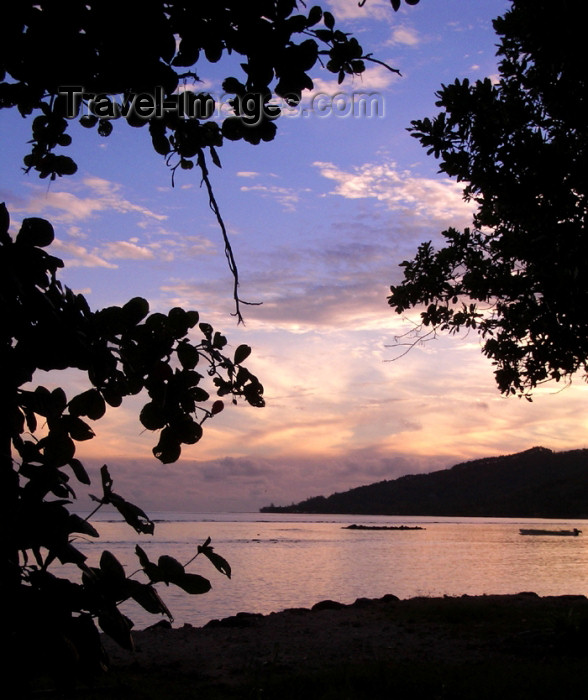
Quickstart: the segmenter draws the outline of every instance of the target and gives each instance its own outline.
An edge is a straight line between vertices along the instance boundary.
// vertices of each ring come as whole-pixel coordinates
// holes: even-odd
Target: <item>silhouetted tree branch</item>
[[[588,159],[588,89],[582,57],[584,41],[583,29],[570,19],[571,12],[544,1],[514,0],[511,9],[493,23],[500,38],[499,82],[493,83],[489,78],[471,84],[466,78],[442,87],[437,104],[442,110],[435,118],[412,121],[411,133],[440,161],[440,170],[464,183],[464,198],[477,204],[472,226],[461,231],[451,228],[443,232],[445,246],[436,251],[429,241],[420,245],[414,259],[403,262],[404,280],[391,288],[389,303],[399,313],[420,308],[423,328],[454,333],[463,328],[474,330],[483,338],[482,352],[494,363],[496,383],[503,394],[517,394],[530,398],[533,388],[548,380],[569,380],[577,371],[588,371],[588,189],[585,170]]]

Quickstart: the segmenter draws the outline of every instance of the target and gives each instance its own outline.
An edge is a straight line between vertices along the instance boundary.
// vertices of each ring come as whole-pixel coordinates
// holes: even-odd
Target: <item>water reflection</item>
[[[321,516],[314,520],[306,516],[262,516],[248,516],[172,521],[168,519],[157,524],[154,537],[138,536],[122,523],[98,523],[102,536],[100,542],[84,544],[84,549],[94,564],[104,548],[117,555],[130,573],[139,567],[133,553],[135,543],[140,543],[152,560],[163,554],[170,554],[184,563],[192,558],[198,545],[210,535],[215,550],[230,562],[233,572],[231,581],[222,576],[199,556],[188,569],[209,577],[214,588],[204,596],[189,596],[171,587],[159,586],[160,593],[174,614],[177,627],[186,622],[196,625],[241,611],[265,613],[290,607],[309,607],[320,600],[328,598],[351,604],[357,597],[377,597],[390,593],[405,598],[421,595],[450,595],[518,592],[531,589],[540,595],[588,594],[588,539],[583,536],[574,538],[522,537],[519,533],[520,526],[549,525],[554,523],[502,519],[362,518],[347,516]],[[425,530],[383,531],[347,530],[343,526],[354,522],[372,524],[419,524]],[[127,604],[127,612],[139,628],[158,620]],[[588,529],[586,521],[557,522],[556,527]]]

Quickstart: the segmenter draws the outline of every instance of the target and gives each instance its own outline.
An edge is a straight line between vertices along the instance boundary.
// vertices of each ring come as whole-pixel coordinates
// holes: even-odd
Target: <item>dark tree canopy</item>
[[[4,10],[0,33],[0,108],[17,108],[23,117],[32,117],[31,152],[24,157],[25,171],[35,170],[43,178],[75,174],[78,164],[61,150],[73,142],[67,128],[71,119],[107,138],[122,121],[135,128],[147,127],[154,150],[163,157],[172,171],[172,184],[176,169],[191,170],[196,164],[208,192],[209,202],[221,228],[228,264],[234,279],[235,315],[241,320],[238,271],[225,226],[209,179],[208,160],[220,167],[218,149],[226,141],[244,140],[252,144],[273,140],[280,111],[279,103],[297,106],[304,90],[313,89],[310,71],[318,63],[337,76],[339,84],[349,75],[361,75],[368,60],[385,65],[364,51],[356,38],[338,29],[332,13],[296,0],[131,0],[122,4],[109,0],[12,0]],[[215,97],[198,89],[200,70],[231,55],[239,57],[240,75],[227,75],[221,86],[228,98],[229,112],[223,119],[212,119],[216,112]],[[394,10],[400,9],[400,0],[391,1]],[[411,6],[419,0],[404,0]]]
[[[76,456],[76,443],[94,438],[93,424],[132,395],[145,399],[138,418],[142,426],[156,434],[153,456],[165,464],[178,460],[183,446],[200,441],[204,423],[222,411],[226,400],[263,407],[263,385],[244,365],[252,349],[241,344],[229,353],[226,336],[199,319],[198,312],[175,307],[167,313],[150,313],[147,300],[136,297],[123,304],[92,312],[84,297],[61,285],[57,273],[64,263],[46,251],[55,236],[50,222],[36,218],[25,219],[14,236],[10,234],[8,209],[0,205],[0,299],[3,315],[0,333],[0,526],[5,535],[0,542],[0,585],[7,607],[5,623],[9,654],[6,666],[16,685],[25,682],[46,662],[65,685],[74,683],[76,674],[100,669],[104,663],[98,627],[126,647],[132,647],[131,622],[119,609],[120,602],[132,599],[150,613],[172,616],[154,586],[174,584],[192,595],[208,592],[210,581],[185,569],[200,553],[224,576],[231,576],[230,565],[205,541],[185,565],[167,554],[152,562],[140,546],[136,549],[142,581],[127,572],[112,553],[104,551],[97,566],[90,566],[75,538],[99,536],[93,524],[72,512],[78,485],[90,486],[90,476]],[[0,108],[15,109],[32,124],[31,152],[24,157],[25,170],[53,179],[75,173],[78,165],[60,150],[72,143],[68,128],[72,118],[106,138],[119,123],[146,128],[154,148],[173,170],[198,168],[224,237],[239,316],[238,275],[208,174],[208,160],[220,166],[217,149],[225,140],[272,141],[279,111],[271,102],[276,97],[293,106],[312,85],[309,72],[319,61],[342,82],[346,75],[361,74],[370,59],[356,40],[338,29],[333,14],[295,0],[132,0],[120,4],[109,0],[12,0],[3,6],[0,28]],[[233,96],[232,113],[221,122],[210,118],[211,97],[198,92],[198,71],[204,60],[215,63],[230,54],[238,55],[243,75],[225,77],[222,90]],[[97,504],[114,506],[138,534],[152,534],[154,525],[146,513],[117,493],[107,465],[100,470],[100,494],[92,497]],[[52,384],[67,369],[80,370],[87,383],[81,394],[42,385],[38,370],[49,372]],[[80,582],[57,576],[49,568],[57,562],[78,567]],[[392,0],[393,10],[399,10],[401,0]],[[157,108],[150,110],[149,95]]]
[[[440,162],[440,170],[465,183],[464,196],[477,206],[472,227],[461,231],[451,228],[443,232],[446,244],[436,251],[429,241],[420,246],[414,259],[403,263],[404,277],[401,284],[391,287],[390,304],[398,313],[423,305],[421,332],[456,332],[463,328],[475,329],[483,339],[482,352],[493,361],[498,388],[504,393],[527,395],[540,383],[551,380],[570,380],[574,373],[588,368],[588,94],[584,51],[584,29],[573,19],[579,3],[563,2],[555,9],[545,0],[514,0],[511,9],[493,23],[499,36],[500,80],[495,85],[488,79],[472,84],[466,79],[442,86],[437,104],[443,110],[435,117],[412,122],[412,133]]]
[[[314,87],[309,72],[319,61],[342,82],[345,76],[364,72],[366,60],[378,61],[364,52],[357,39],[337,29],[333,14],[295,0],[200,0],[131,0],[122,4],[111,0],[15,0],[3,9],[0,43],[0,108],[17,107],[23,116],[34,115],[32,149],[25,159],[25,168],[37,170],[42,177],[74,174],[77,166],[69,156],[54,152],[72,142],[67,130],[71,115],[66,94],[59,95],[61,88],[81,88],[88,97],[77,101],[75,115],[84,127],[95,128],[101,136],[109,136],[114,126],[113,116],[123,116],[131,127],[148,127],[154,150],[167,158],[169,166],[191,169],[206,150],[218,164],[216,149],[226,140],[245,140],[253,144],[273,140],[280,110],[269,102],[275,96],[290,105],[298,103],[304,90]],[[239,57],[242,76],[227,75],[221,88],[233,97],[233,112],[220,123],[207,119],[214,107],[213,97],[198,90],[200,68],[205,61],[216,63],[231,53]],[[121,115],[116,106],[144,94],[161,95],[167,105],[177,105],[152,118],[134,108]],[[85,113],[83,102],[87,106],[91,95],[103,96],[98,105],[105,117]],[[395,11],[400,8],[400,0],[393,1]]]
[[[137,297],[124,304],[92,312],[83,296],[62,285],[56,275],[63,262],[45,251],[55,238],[52,225],[42,218],[25,218],[14,240],[9,233],[10,220],[6,207],[0,204],[0,300],[3,316],[0,332],[0,392],[2,412],[0,427],[0,516],[3,535],[0,546],[0,586],[8,608],[4,619],[9,651],[7,667],[33,674],[45,662],[64,682],[71,682],[81,667],[94,672],[103,662],[97,625],[123,646],[132,647],[131,622],[117,607],[123,601],[132,599],[150,613],[172,616],[153,584],[171,583],[194,595],[208,592],[211,583],[167,554],[152,563],[140,547],[136,549],[144,582],[128,574],[108,550],[102,554],[98,568],[90,566],[75,539],[100,535],[92,524],[71,511],[79,485],[90,486],[92,478],[76,455],[77,443],[94,438],[93,425],[108,409],[119,407],[127,396],[141,395],[145,403],[138,418],[144,428],[157,434],[153,455],[164,464],[178,461],[183,445],[192,445],[202,438],[203,424],[224,409],[224,397],[235,403],[238,396],[254,407],[264,406],[262,383],[243,365],[252,350],[243,344],[227,355],[225,336],[200,320],[197,312],[175,307],[167,313],[150,313],[147,300]],[[154,524],[144,511],[116,492],[107,465],[101,467],[101,494],[92,497],[99,506],[112,505],[138,534],[153,534]],[[62,387],[49,388],[39,383],[38,370],[52,373],[49,380],[54,384],[58,371],[74,368],[84,373],[87,383],[85,390],[70,396]],[[209,540],[197,548],[222,573],[230,577],[230,566],[211,549]],[[77,566],[81,574],[80,583],[56,575],[49,570],[55,562]]]

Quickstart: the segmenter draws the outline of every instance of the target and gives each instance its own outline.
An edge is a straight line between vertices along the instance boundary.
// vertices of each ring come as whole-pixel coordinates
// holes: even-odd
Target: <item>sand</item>
[[[271,668],[273,675],[292,676],[304,669],[304,673],[370,662],[414,663],[424,660],[438,665],[480,663],[495,659],[577,652],[576,645],[586,638],[586,629],[580,628],[588,618],[588,600],[583,596],[540,597],[533,593],[522,593],[518,595],[399,599],[392,595],[379,599],[359,599],[350,606],[324,600],[310,609],[294,609],[267,615],[244,613],[197,628],[189,625],[171,629],[162,624],[134,633],[136,649],[132,652],[123,651],[107,639],[105,644],[113,665],[119,668],[132,668],[141,673],[166,670],[177,677],[189,677],[193,687],[215,685],[240,686]]]

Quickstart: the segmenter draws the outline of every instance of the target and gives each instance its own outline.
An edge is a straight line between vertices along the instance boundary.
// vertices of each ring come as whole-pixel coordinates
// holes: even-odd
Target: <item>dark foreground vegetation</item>
[[[297,504],[281,507],[271,506],[262,508],[260,512],[390,515],[421,515],[426,516],[588,518],[588,450],[575,450],[557,453],[541,446],[513,455],[476,460],[427,474],[409,475],[360,487],[326,497],[321,496],[310,498]]]
[[[85,700],[189,700],[242,700],[259,699],[294,700],[397,699],[546,700],[587,697],[588,675],[588,600],[582,596],[543,598],[527,593],[518,595],[445,598],[418,598],[401,601],[391,595],[379,600],[360,599],[347,607],[327,600],[311,610],[298,609],[268,616],[241,614],[202,628],[153,629],[137,633],[137,651],[132,654],[111,649],[117,663],[111,673],[98,679],[94,687],[79,687],[68,696]],[[58,697],[39,684],[37,697]]]

